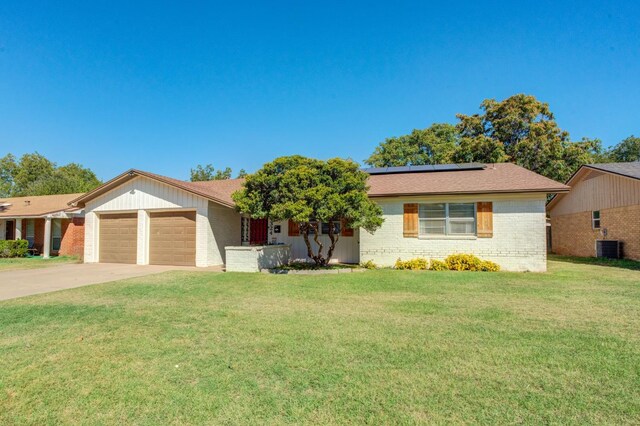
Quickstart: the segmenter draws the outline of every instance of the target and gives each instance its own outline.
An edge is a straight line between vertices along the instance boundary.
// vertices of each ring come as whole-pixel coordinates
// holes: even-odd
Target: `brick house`
[[[551,243],[552,251],[557,254],[590,257],[596,256],[596,240],[618,240],[622,242],[622,253],[625,258],[640,260],[640,162],[620,163],[592,164],[582,166],[568,181],[567,185],[571,186],[571,192],[555,196],[548,204],[547,208],[551,221]]]
[[[84,253],[84,215],[81,209],[69,206],[69,202],[82,194],[64,194],[41,196],[17,197],[0,199],[0,240],[24,239],[29,241],[29,248],[35,253],[41,254],[46,258],[52,255],[73,255],[82,257]]]
[[[505,270],[522,271],[546,271],[546,198],[549,193],[567,192],[569,187],[512,164],[467,164],[369,169],[369,196],[383,208],[384,224],[374,235],[360,229],[349,229],[341,222],[321,224],[322,234],[319,239],[327,246],[330,226],[340,235],[333,258],[335,262],[352,263],[371,260],[381,266],[390,266],[400,257],[406,259],[420,256],[441,259],[452,253],[471,253],[496,262]],[[227,265],[227,270],[260,270],[261,262],[276,259],[307,261],[306,247],[295,223],[261,220],[243,216],[236,211],[231,194],[242,187],[243,179],[235,179],[204,182],[188,182],[138,170],[129,170],[96,189],[73,200],[72,205],[85,211],[84,262],[118,262],[123,263],[187,265],[202,267]]]

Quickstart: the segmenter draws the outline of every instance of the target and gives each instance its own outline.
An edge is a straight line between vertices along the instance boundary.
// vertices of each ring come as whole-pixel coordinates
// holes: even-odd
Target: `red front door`
[[[251,219],[250,224],[250,245],[262,245],[267,243],[268,233],[268,219]]]

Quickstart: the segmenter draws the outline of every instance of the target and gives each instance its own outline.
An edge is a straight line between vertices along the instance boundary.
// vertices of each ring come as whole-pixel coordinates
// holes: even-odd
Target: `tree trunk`
[[[331,259],[336,245],[339,239],[339,233],[337,236],[334,231],[335,231],[333,221],[330,222],[329,231],[329,238],[331,242],[330,247],[329,247],[325,264],[329,264],[329,262]]]
[[[323,244],[319,240],[319,225],[317,222],[315,226],[308,223],[301,225],[300,228],[305,244],[307,248],[308,256],[315,262],[317,266],[325,266],[327,262],[322,255]],[[314,253],[309,238],[309,231],[313,229],[314,235],[314,241],[318,246],[317,253]]]

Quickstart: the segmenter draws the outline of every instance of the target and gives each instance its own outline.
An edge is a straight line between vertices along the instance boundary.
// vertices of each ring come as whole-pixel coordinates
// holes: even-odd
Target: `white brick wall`
[[[499,264],[503,270],[514,271],[546,271],[546,241],[545,194],[507,194],[503,195],[490,194],[474,196],[423,197],[388,198],[375,200],[383,209],[385,221],[382,227],[373,234],[360,230],[360,261],[372,260],[380,266],[392,266],[398,258],[406,259],[421,257],[443,259],[450,254],[459,253],[475,254],[482,259],[490,260]],[[493,201],[493,238],[456,239],[452,238],[424,239],[403,237],[403,204],[419,202],[475,202],[478,201]]]

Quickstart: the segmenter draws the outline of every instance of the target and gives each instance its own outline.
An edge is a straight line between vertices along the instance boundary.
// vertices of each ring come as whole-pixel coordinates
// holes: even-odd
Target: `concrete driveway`
[[[107,264],[68,264],[48,268],[21,270],[13,270],[0,272],[0,300],[4,300],[42,293],[125,279],[159,273],[174,270],[201,271],[220,271],[222,268],[205,268],[147,265]]]

